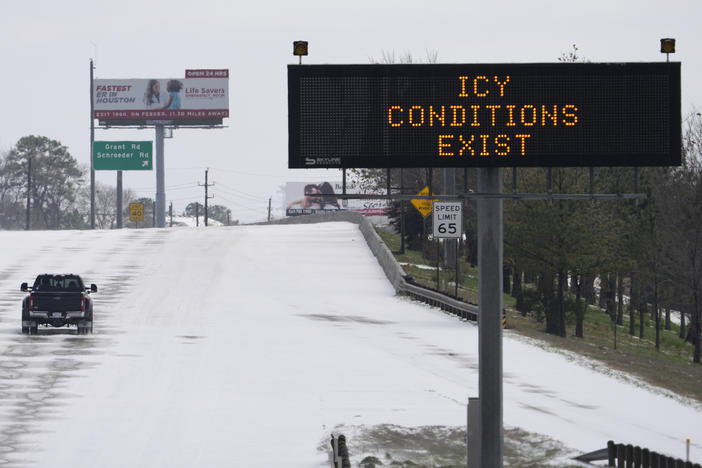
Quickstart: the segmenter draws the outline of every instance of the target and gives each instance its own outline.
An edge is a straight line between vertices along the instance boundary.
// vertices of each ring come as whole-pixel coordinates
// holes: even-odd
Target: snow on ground
[[[327,455],[317,448],[336,426],[382,425],[459,427],[465,424],[465,402],[478,393],[477,326],[396,295],[354,224],[343,223],[308,225],[214,227],[204,229],[26,232],[0,232],[0,465],[31,467],[225,467],[327,467]],[[551,353],[507,333],[504,340],[504,425],[550,436],[581,453],[605,447],[607,439],[637,444],[682,458],[685,438],[693,437],[692,460],[702,459],[699,407],[611,376],[562,354]],[[42,272],[74,272],[100,287],[95,299],[95,334],[79,337],[73,329],[41,329],[39,337],[20,334],[20,283]]]

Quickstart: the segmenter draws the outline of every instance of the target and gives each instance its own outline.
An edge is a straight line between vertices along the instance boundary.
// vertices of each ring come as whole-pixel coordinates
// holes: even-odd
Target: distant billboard
[[[362,200],[355,199],[347,200],[338,199],[337,195],[343,193],[343,185],[341,181],[324,181],[315,183],[295,182],[286,182],[286,207],[286,216],[295,216],[344,210],[360,212],[368,216],[382,216],[387,215],[387,200],[366,199]],[[359,194],[365,193],[353,184],[347,184],[347,194]]]
[[[151,125],[155,124],[176,125],[214,125],[222,123],[222,119],[229,116],[228,69],[219,70],[186,70],[185,78],[169,79],[96,79],[93,84],[94,118],[98,119],[101,125]]]

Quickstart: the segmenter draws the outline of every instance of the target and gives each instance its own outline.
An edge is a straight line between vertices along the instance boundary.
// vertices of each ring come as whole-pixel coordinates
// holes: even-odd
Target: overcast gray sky
[[[303,63],[368,63],[371,57],[380,58],[384,51],[424,58],[427,50],[437,51],[439,63],[553,62],[576,43],[583,57],[594,62],[665,60],[659,50],[661,37],[677,38],[677,52],[671,59],[682,62],[682,115],[702,105],[702,3],[698,0],[643,1],[591,0],[586,2],[537,0],[525,1],[471,1],[357,0],[352,2],[316,1],[257,1],[244,3],[220,0],[166,1],[1,0],[0,55],[5,65],[1,75],[0,150],[9,150],[23,135],[42,135],[61,141],[81,164],[89,165],[89,58],[96,59],[96,78],[179,78],[189,68],[229,68],[230,118],[225,120],[226,129],[212,130],[178,129],[166,143],[166,197],[180,213],[188,202],[202,199],[205,167],[210,167],[212,202],[232,208],[233,218],[247,222],[265,218],[268,197],[274,196],[274,208],[280,216],[281,200],[275,194],[286,181],[340,180],[337,170],[287,170],[287,106],[286,65],[297,61],[292,55],[292,41],[302,39],[310,42],[310,54]],[[124,172],[124,185],[143,196],[155,196],[155,173]],[[153,140],[154,130],[96,130],[96,140]],[[98,181],[115,185],[115,173],[98,171]]]

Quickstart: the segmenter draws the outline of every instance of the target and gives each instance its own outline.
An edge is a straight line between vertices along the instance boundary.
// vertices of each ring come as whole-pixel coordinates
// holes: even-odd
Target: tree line
[[[30,135],[21,138],[10,150],[0,154],[0,229],[89,229],[91,221],[89,168],[79,165],[66,146],[45,136]],[[117,187],[97,182],[95,189],[95,227],[99,229],[112,229],[117,227]],[[153,227],[153,200],[147,197],[137,197],[133,191],[127,189],[122,192],[123,219],[128,221],[128,203],[143,203],[145,207],[144,227]],[[221,205],[208,206],[208,217],[224,224],[237,224],[238,220],[231,220],[231,210]],[[185,209],[184,216],[194,216],[196,202],[192,202]],[[205,214],[200,202],[200,216]]]

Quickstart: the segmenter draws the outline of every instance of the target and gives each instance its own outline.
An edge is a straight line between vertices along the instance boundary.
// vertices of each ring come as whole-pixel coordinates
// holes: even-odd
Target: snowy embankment
[[[477,326],[395,295],[356,226],[347,222],[312,225],[219,227],[204,229],[185,229],[60,232],[0,232],[0,395],[0,465],[36,467],[275,467],[327,467],[327,455],[317,448],[335,427],[386,424],[408,426],[464,426],[466,398],[478,395]],[[580,453],[604,447],[607,439],[633,443],[682,457],[685,438],[693,437],[692,459],[702,459],[701,410],[687,402],[607,374],[566,356],[551,353],[506,333],[504,343],[504,425],[551,436]],[[20,282],[31,281],[38,272],[77,272],[101,288],[95,299],[95,334],[78,337],[73,329],[41,329],[39,337],[20,335]]]

